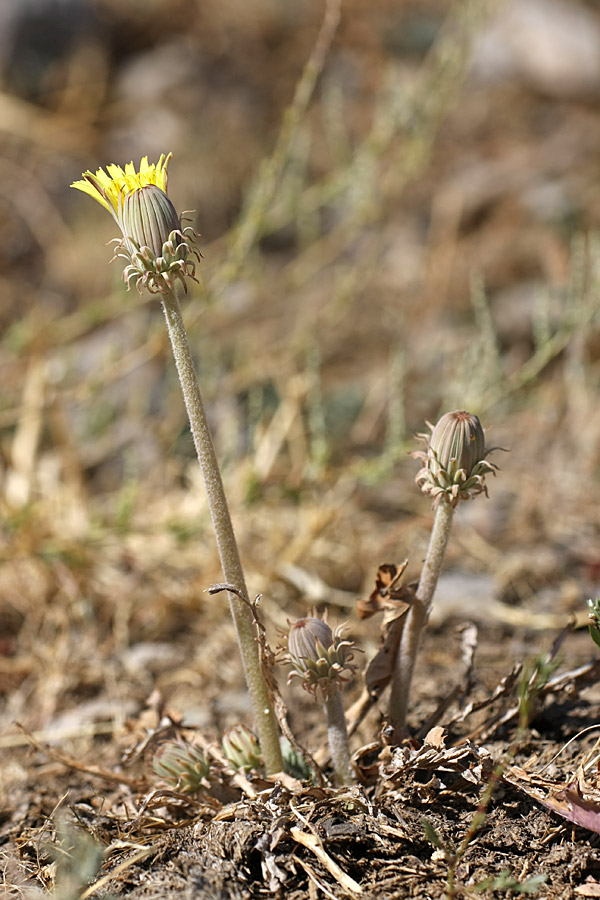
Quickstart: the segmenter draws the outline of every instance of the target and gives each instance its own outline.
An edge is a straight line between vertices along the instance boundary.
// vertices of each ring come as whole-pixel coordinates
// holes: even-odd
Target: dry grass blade
[[[309,887],[309,900],[318,897],[318,891],[320,890],[324,895],[332,900],[337,900],[336,894],[332,892],[330,888],[321,880],[317,876],[311,866],[305,861],[296,856],[295,859],[296,861],[306,873],[310,880]]]
[[[362,889],[360,885],[347,875],[333,859],[325,852],[321,840],[313,834],[306,833],[294,825],[290,830],[290,834],[296,842],[310,850],[338,883],[347,892],[358,895],[362,894]]]
[[[93,764],[83,763],[55,748],[44,745],[37,740],[35,736],[19,725],[30,745],[45,756],[71,769],[85,773],[104,780],[110,783],[127,785],[135,790],[143,790],[146,783],[144,779],[134,778],[121,773],[112,771]]]
[[[101,877],[81,893],[79,900],[85,900],[112,882],[126,871],[151,856],[156,850],[154,847],[143,846],[136,848],[135,852],[119,863],[107,874]],[[107,853],[113,848],[109,847]]]

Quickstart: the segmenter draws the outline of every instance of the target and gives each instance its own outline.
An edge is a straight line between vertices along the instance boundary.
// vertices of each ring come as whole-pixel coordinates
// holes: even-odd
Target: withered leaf
[[[400,565],[387,563],[380,566],[377,572],[374,589],[367,600],[357,600],[357,609],[359,618],[365,619],[383,610],[393,607],[395,601],[410,601],[414,593],[413,586],[400,585],[400,580],[408,565],[407,559]]]
[[[399,648],[405,621],[405,616],[411,606],[405,602],[403,611],[396,617],[390,621],[385,634],[382,645],[375,656],[369,664],[365,673],[365,684],[370,694],[379,695],[391,680]]]
[[[578,790],[568,787],[564,789],[551,794],[541,802],[543,806],[573,823],[596,833],[600,833],[600,806],[596,803],[581,796]]]
[[[394,669],[406,618],[414,597],[416,585],[401,585],[400,580],[408,565],[407,559],[401,565],[391,564],[384,564],[379,567],[376,578],[374,590],[366,601],[358,601],[357,605],[359,617],[364,619],[380,611],[385,612],[382,624],[382,645],[366,670],[365,677],[366,688],[371,695],[378,695],[390,682]]]
[[[561,782],[528,772],[517,766],[513,766],[504,773],[504,780],[518,788],[549,810],[557,814],[566,820],[596,833],[600,833],[600,796],[595,786],[577,779],[566,782]]]

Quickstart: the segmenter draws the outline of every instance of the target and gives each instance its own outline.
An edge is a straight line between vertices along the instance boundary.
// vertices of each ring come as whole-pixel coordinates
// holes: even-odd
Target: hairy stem
[[[337,781],[340,786],[351,785],[355,780],[351,763],[348,736],[346,723],[340,690],[337,684],[332,684],[326,696],[325,703],[325,709],[327,720],[329,746],[333,765]]]
[[[202,473],[225,581],[237,589],[245,599],[249,597],[217,459],[204,407],[176,292],[162,294],[163,309],[196,450]],[[277,727],[271,695],[262,673],[254,621],[250,606],[230,591],[228,597],[239,646],[265,766],[269,774],[281,771],[283,767]]]
[[[399,740],[406,735],[406,720],[413,673],[422,635],[427,624],[435,590],[442,567],[451,527],[454,509],[442,495],[436,509],[432,531],[418,586],[412,607],[408,615],[396,661],[395,671],[393,675],[390,702],[390,717],[395,741]]]

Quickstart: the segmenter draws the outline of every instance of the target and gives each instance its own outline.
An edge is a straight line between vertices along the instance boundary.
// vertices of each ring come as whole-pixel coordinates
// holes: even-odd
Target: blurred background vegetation
[[[412,575],[419,571],[432,511],[414,486],[413,435],[447,409],[467,408],[481,417],[502,470],[484,497],[458,511],[436,623],[464,616],[518,631],[523,652],[539,632],[582,612],[600,582],[600,246],[596,233],[600,218],[600,13],[592,0],[293,0],[4,0],[0,10],[0,477],[0,680],[4,747],[20,740],[14,720],[55,740],[112,730],[139,710],[155,686],[193,723],[232,723],[249,714],[228,613],[205,589],[220,576],[204,495],[160,311],[156,301],[124,288],[109,245],[116,228],[99,206],[67,186],[85,170],[174,151],[168,190],[178,210],[190,209],[201,240],[200,284],[185,299],[185,312],[252,594],[261,592],[269,634],[312,604],[333,607],[332,620],[350,617],[353,634],[367,651],[377,643],[377,626],[356,624],[352,605],[370,587],[379,564],[409,558]],[[455,651],[444,645],[434,661],[443,672]]]

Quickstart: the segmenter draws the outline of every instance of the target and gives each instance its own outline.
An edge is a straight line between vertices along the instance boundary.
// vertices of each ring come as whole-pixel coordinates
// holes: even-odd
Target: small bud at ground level
[[[210,765],[206,757],[200,749],[184,741],[166,741],[158,748],[153,761],[153,768],[156,774],[160,777],[172,788],[186,794],[194,794],[204,787],[204,783],[210,772]]]
[[[600,648],[600,598],[596,598],[595,600],[590,599],[588,600],[589,614],[589,632],[595,644]]]
[[[234,768],[246,771],[260,770],[262,766],[262,758],[259,743],[253,732],[242,723],[228,730],[222,738],[222,746],[224,755]]]

